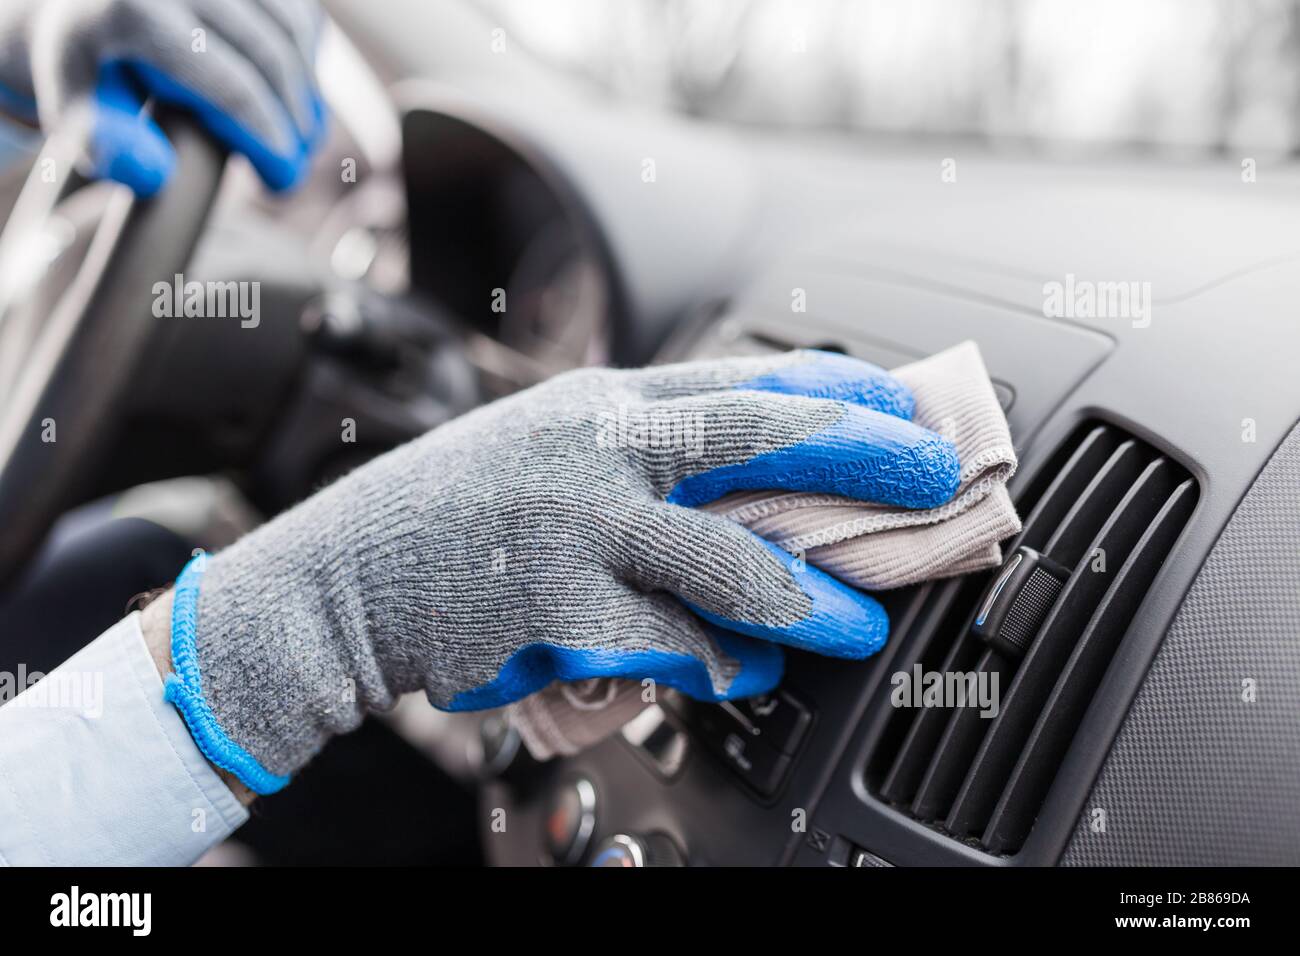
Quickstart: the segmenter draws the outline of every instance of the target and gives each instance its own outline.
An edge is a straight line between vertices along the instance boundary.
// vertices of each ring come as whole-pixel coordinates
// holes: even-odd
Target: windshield
[[[991,142],[1074,147],[1134,147],[1282,156],[1296,150],[1300,91],[1300,2],[1291,0],[810,0],[476,0],[478,5],[535,54],[566,71],[580,73],[614,93],[704,117],[739,123],[899,134],[977,137]]]

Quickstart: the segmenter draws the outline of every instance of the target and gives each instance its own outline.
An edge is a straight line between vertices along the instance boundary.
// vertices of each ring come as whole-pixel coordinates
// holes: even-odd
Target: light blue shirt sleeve
[[[163,699],[163,684],[142,637],[138,611],[122,621],[0,709],[0,865],[187,865],[230,834],[248,818],[247,812],[199,751],[175,709]]]

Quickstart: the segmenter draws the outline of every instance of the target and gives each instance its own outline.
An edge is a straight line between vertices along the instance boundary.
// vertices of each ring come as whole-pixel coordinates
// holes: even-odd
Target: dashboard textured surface
[[[1300,744],[1295,707],[1300,688],[1300,428],[1294,427],[1257,479],[1211,552],[1167,635],[1091,795],[1061,865],[1243,865],[1300,864]],[[1105,811],[1105,832],[1093,830],[1096,810]],[[1246,702],[1248,681],[1254,681],[1255,702]]]

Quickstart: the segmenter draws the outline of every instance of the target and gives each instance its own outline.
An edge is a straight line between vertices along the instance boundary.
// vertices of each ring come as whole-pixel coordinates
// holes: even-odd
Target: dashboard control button
[[[740,720],[750,726],[752,735],[760,738],[769,746],[786,754],[794,754],[799,748],[812,721],[812,713],[787,692],[779,689],[771,693],[724,704],[724,708],[733,708]]]
[[[580,862],[588,847],[595,828],[596,792],[594,785],[585,778],[579,778],[560,787],[552,796],[544,823],[546,847],[553,861],[560,865],[574,865]]]
[[[776,791],[792,761],[791,757],[766,744],[760,735],[756,735],[730,711],[716,707],[698,708],[694,715],[694,725],[706,747],[725,763],[750,786],[764,795],[770,795]]]
[[[591,867],[677,867],[685,865],[684,856],[673,841],[666,834],[655,833],[644,837],[633,834],[617,834],[604,841],[596,851],[590,864]]]
[[[521,746],[521,739],[518,733],[501,714],[491,714],[484,719],[480,725],[480,739],[482,755],[481,772],[485,777],[496,777],[505,774],[520,756]]]
[[[485,780],[494,780],[521,792],[532,789],[542,778],[545,764],[534,759],[524,745],[518,731],[501,712],[493,712],[484,716],[479,725],[477,768],[479,776]],[[470,750],[470,761],[474,762],[474,752]]]
[[[664,778],[671,779],[680,771],[690,750],[689,738],[669,721],[666,712],[658,704],[652,704],[621,728],[620,734],[639,756]]]

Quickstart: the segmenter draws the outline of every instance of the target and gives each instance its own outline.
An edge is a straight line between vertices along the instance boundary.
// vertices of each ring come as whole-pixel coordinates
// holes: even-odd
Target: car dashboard
[[[844,663],[793,652],[778,693],[735,705],[698,705],[667,694],[620,733],[583,753],[496,777],[481,792],[486,848],[493,863],[637,865],[1030,865],[1295,863],[1300,857],[1300,754],[1286,717],[1300,693],[1300,497],[1300,387],[1294,374],[1300,331],[1278,308],[1300,292],[1294,256],[1283,256],[1290,186],[1275,187],[1270,203],[1198,170],[1154,186],[1124,168],[1017,166],[991,159],[965,166],[966,191],[935,181],[879,194],[845,179],[848,200],[789,248],[764,259],[734,290],[673,334],[655,356],[662,362],[809,347],[836,350],[891,368],[972,338],[980,346],[1021,460],[1010,487],[1026,529],[1003,547],[1008,560],[1025,544],[1064,563],[1070,576],[1027,636],[1023,657],[991,650],[971,635],[971,624],[1003,569],[881,594],[893,626],[886,650],[866,661]],[[890,678],[914,670],[998,675],[1002,704],[992,719],[970,708],[894,707]],[[766,172],[796,189],[804,172],[773,162]],[[508,839],[489,831],[496,810],[511,819]],[[897,169],[926,162],[893,156],[884,161]],[[1114,222],[1139,224],[1117,237]],[[1116,305],[1120,283],[1133,299]]]

